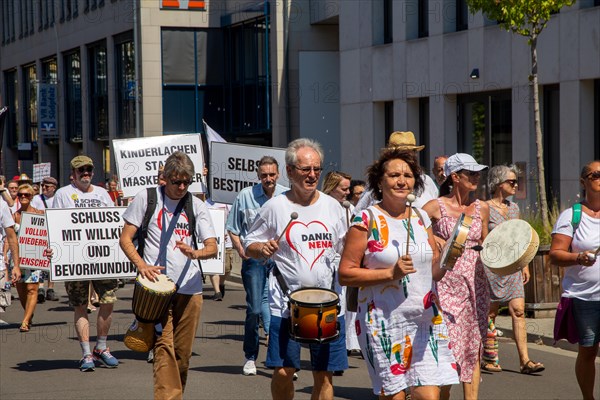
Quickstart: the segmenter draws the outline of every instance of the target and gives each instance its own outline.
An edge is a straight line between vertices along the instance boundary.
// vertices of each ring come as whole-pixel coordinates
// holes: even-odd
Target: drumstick
[[[350,226],[350,222],[349,211],[351,204],[349,201],[345,200],[342,204],[346,211],[346,220],[348,228]]]
[[[290,215],[290,219],[284,229],[279,236],[277,240],[277,242],[278,244],[284,234],[288,228],[292,221],[298,218],[298,213],[296,212],[292,212]]]
[[[409,209],[408,213],[407,228],[407,236],[406,251],[406,255],[408,255],[409,251],[410,236],[411,228],[411,221],[412,203],[416,200],[416,196],[414,194],[410,193],[407,197],[407,201]]]

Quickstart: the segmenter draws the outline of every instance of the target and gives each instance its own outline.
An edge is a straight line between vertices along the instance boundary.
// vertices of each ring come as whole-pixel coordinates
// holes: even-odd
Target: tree
[[[530,86],[530,95],[533,100],[535,134],[536,140],[537,176],[537,185],[542,223],[545,230],[550,230],[549,214],[544,171],[543,137],[540,121],[537,52],[537,42],[538,38],[550,19],[552,14],[557,12],[564,6],[571,6],[575,0],[465,0],[472,14],[481,11],[489,18],[497,21],[504,30],[518,34],[527,38],[530,49],[531,63],[531,72],[529,76]]]

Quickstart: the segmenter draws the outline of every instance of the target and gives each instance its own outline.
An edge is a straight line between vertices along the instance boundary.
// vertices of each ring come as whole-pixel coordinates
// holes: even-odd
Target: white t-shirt
[[[74,185],[70,184],[57,190],[54,197],[54,208],[88,208],[109,207],[113,207],[114,203],[105,189],[98,186],[92,185],[93,190],[90,192],[83,192]]]
[[[243,242],[245,250],[253,242],[265,242],[279,237],[290,220],[291,212],[299,214],[296,220],[292,221],[279,242],[279,249],[272,257],[290,291],[310,287],[331,289],[335,273],[335,281],[333,289],[341,298],[342,290],[337,278],[337,269],[345,235],[347,231],[345,209],[333,198],[319,191],[319,197],[315,203],[309,206],[302,206],[291,202],[285,194],[274,197],[263,205]],[[271,314],[280,317],[289,317],[287,299],[272,273],[269,278],[270,304]]]
[[[566,267],[562,284],[564,292],[562,296],[590,301],[600,301],[600,255],[594,264],[589,267],[577,265]],[[600,245],[600,219],[593,218],[582,211],[580,223],[573,236],[573,228],[571,224],[572,216],[572,208],[568,208],[560,214],[553,229],[552,234],[559,233],[573,238],[571,246],[573,252],[580,252],[592,250],[596,250]]]
[[[41,195],[36,195],[32,200],[31,205],[35,208],[39,210],[44,210],[47,208],[54,208],[54,201],[56,197],[57,196],[53,196],[50,198],[45,197],[46,205],[47,203],[48,207],[45,206],[44,202],[41,197],[43,195],[39,194]]]
[[[179,285],[178,294],[193,295],[202,293],[202,280],[197,261],[193,260],[183,276],[184,268],[188,259],[180,250],[176,249],[176,241],[182,241],[191,246],[192,238],[189,231],[188,218],[183,208],[173,233],[169,239],[166,257],[167,261],[166,273],[173,281]],[[157,201],[156,208],[149,222],[147,236],[145,240],[144,260],[147,264],[154,265],[158,259],[162,227],[162,214],[166,210],[164,231],[168,229],[179,200],[173,200],[165,195],[164,206],[161,191],[157,188]],[[193,196],[193,206],[196,222],[195,230],[198,242],[202,242],[209,238],[216,238],[216,236],[206,204],[201,200]],[[124,220],[139,228],[142,224],[148,203],[147,190],[142,190],[136,196],[123,215]]]
[[[5,236],[6,234],[4,228],[10,227],[15,225],[15,222],[11,214],[10,209],[5,202],[0,200],[0,250],[4,247]],[[3,252],[0,251],[0,271],[5,270],[6,268],[3,256]]]

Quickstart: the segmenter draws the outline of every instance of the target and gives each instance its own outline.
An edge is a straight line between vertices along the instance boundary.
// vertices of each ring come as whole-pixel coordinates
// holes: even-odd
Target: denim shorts
[[[600,301],[585,301],[577,298],[573,298],[573,314],[577,326],[579,337],[579,345],[585,347],[591,347],[600,343]]]
[[[289,331],[290,319],[275,316],[271,316],[269,340],[267,353],[266,366],[270,368],[281,367],[288,367],[300,369],[300,353],[302,344],[291,339]],[[311,366],[313,371],[340,371],[348,369],[348,362],[346,348],[345,320],[343,316],[337,318],[340,325],[340,336],[335,340],[325,344],[303,344],[309,348],[311,357]]]

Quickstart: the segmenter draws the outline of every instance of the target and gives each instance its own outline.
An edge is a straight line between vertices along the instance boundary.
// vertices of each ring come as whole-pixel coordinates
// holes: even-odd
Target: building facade
[[[480,14],[470,15],[463,0],[321,0],[241,1],[220,0],[5,0],[1,2],[0,88],[2,104],[9,107],[3,133],[0,169],[9,177],[23,171],[29,174],[34,163],[52,162],[52,173],[63,183],[68,181],[70,158],[84,152],[103,166],[107,178],[116,171],[111,151],[111,140],[176,133],[204,132],[203,120],[229,141],[281,147],[299,136],[318,139],[326,150],[326,169],[343,170],[358,178],[377,155],[392,130],[412,130],[420,144],[427,145],[420,161],[428,168],[436,155],[468,152],[485,164],[518,163],[523,170],[518,200],[530,205],[536,202],[535,176],[536,160],[532,103],[529,94],[529,49],[524,38],[507,32]],[[600,156],[600,0],[582,0],[554,15],[539,39],[538,47],[541,108],[548,189],[562,203],[567,204],[579,195],[578,173],[583,163]]]

